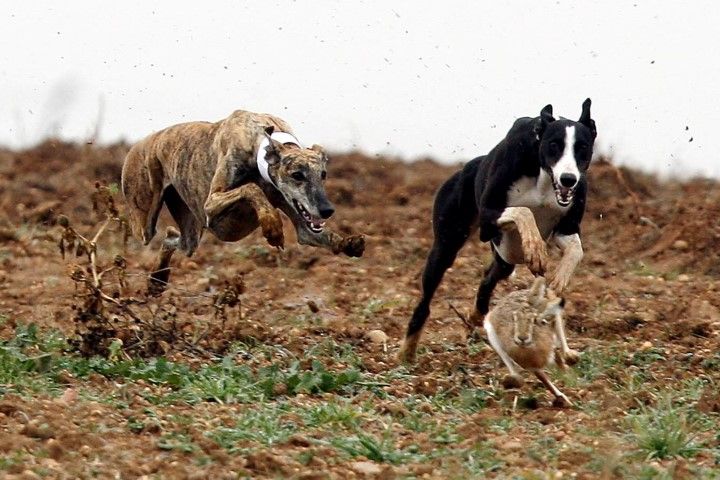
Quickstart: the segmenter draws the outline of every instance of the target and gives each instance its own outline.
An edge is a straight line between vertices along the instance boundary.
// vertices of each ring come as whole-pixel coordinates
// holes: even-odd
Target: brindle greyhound
[[[282,210],[294,224],[300,244],[324,247],[334,252],[358,257],[363,255],[365,243],[362,235],[343,237],[325,228],[325,222],[335,211],[327,197],[323,183],[326,177],[327,157],[321,146],[302,148],[286,122],[274,116],[238,110],[219,122],[193,122],[175,125],[153,134],[133,146],[125,158],[122,174],[122,190],[130,211],[130,221],[133,233],[147,245],[155,235],[157,218],[164,203],[181,231],[169,226],[161,250],[157,266],[148,283],[149,291],[157,295],[164,290],[170,275],[170,259],[178,247],[189,257],[195,252],[205,228],[224,241],[238,241],[259,227],[270,245],[283,248],[284,240],[281,217],[276,209]]]

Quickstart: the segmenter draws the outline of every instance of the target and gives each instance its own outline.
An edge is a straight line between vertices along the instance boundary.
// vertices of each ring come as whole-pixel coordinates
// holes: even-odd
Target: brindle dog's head
[[[266,148],[266,154],[265,158],[269,166],[269,174],[278,190],[304,221],[305,228],[315,234],[322,233],[326,220],[334,214],[334,207],[327,197],[324,186],[324,182],[326,178],[328,158],[321,146],[314,145],[310,148],[303,148],[291,143],[281,143],[271,137],[273,128],[266,129],[265,134],[270,143]]]

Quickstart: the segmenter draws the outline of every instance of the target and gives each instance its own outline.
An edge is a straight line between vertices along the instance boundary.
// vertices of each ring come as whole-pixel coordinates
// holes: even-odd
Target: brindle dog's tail
[[[143,141],[132,147],[125,159],[122,171],[121,185],[129,213],[129,221],[134,235],[146,245],[155,237],[157,219],[163,203],[163,175],[162,166],[158,159],[148,154]]]

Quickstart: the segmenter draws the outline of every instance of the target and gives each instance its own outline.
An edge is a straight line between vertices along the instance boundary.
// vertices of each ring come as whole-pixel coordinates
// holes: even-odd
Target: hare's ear
[[[548,317],[552,316],[554,317],[563,313],[565,302],[564,298],[560,297],[549,301],[546,306],[545,310],[544,315]]]
[[[530,292],[530,297],[532,301],[536,303],[542,301],[545,297],[546,289],[546,285],[545,278],[541,276],[535,277],[535,279],[531,287]]]

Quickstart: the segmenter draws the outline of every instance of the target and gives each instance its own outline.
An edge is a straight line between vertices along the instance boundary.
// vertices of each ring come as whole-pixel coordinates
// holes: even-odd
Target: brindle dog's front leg
[[[284,238],[281,218],[279,212],[270,203],[261,188],[256,183],[249,183],[225,192],[216,192],[210,194],[204,206],[205,213],[207,217],[207,226],[220,238],[230,238],[237,237],[238,232],[223,232],[224,225],[221,221],[218,225],[213,224],[223,211],[240,202],[246,202],[253,208],[257,216],[257,220],[267,241],[271,246],[284,247]],[[251,225],[250,231],[254,229],[256,225]]]
[[[330,230],[326,230],[318,234],[307,231],[302,225],[298,226],[296,224],[296,229],[298,233],[298,240],[300,244],[328,248],[335,254],[343,253],[351,257],[362,257],[365,247],[365,240],[363,235],[355,235],[344,237]]]
[[[335,254],[343,253],[351,257],[362,257],[365,247],[365,240],[363,235],[355,235],[344,237],[328,229],[320,233],[315,233],[308,230],[304,225],[304,221],[294,209],[284,201],[280,201],[278,206],[291,220],[296,230],[300,244],[326,248],[330,250]]]

